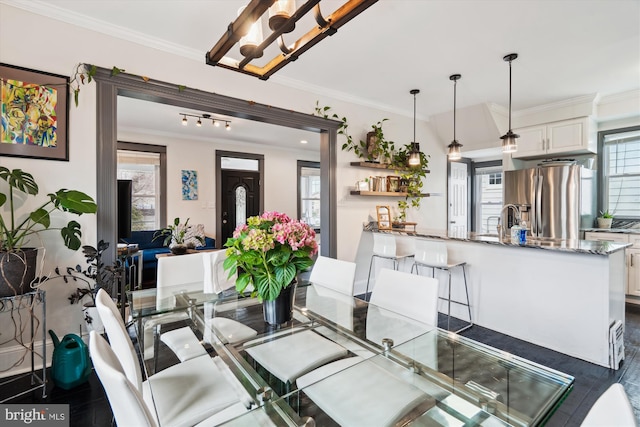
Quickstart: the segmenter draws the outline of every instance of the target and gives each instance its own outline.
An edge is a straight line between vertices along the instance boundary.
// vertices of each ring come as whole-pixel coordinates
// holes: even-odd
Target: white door
[[[454,233],[467,233],[468,203],[467,193],[468,191],[468,164],[460,162],[450,162],[450,169],[448,197],[449,203],[449,232]]]

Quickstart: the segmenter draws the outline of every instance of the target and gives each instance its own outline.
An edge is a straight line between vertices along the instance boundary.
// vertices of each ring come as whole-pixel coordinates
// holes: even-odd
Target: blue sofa
[[[131,231],[131,237],[122,240],[125,244],[138,244],[138,249],[143,251],[143,255],[142,259],[143,265],[143,274],[142,281],[147,283],[151,281],[155,282],[157,267],[157,261],[156,254],[170,253],[170,249],[166,246],[162,246],[165,238],[161,237],[154,240],[154,236],[157,230],[146,230],[144,231]],[[209,249],[215,249],[215,239],[209,237],[205,237],[205,245],[197,247],[198,250]]]

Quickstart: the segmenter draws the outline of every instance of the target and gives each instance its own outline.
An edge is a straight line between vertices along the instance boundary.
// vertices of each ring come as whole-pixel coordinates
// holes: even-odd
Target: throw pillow
[[[195,226],[189,226],[186,232],[185,237],[185,244],[189,247],[200,247],[204,246],[205,233],[204,228],[204,224],[198,224]],[[201,240],[198,239],[200,236]]]

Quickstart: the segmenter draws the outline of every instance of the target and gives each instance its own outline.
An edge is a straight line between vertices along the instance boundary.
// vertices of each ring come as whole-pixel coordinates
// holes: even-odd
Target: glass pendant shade
[[[239,47],[241,55],[245,56],[252,56],[255,58],[259,58],[263,56],[263,52],[257,50],[258,46],[263,43],[262,20],[259,18],[251,27],[248,33],[240,39]],[[241,14],[245,7],[243,7],[238,10],[238,15]]]
[[[407,162],[408,166],[413,167],[420,166],[421,164],[420,153],[419,143],[412,142],[411,145],[411,151],[408,158]]]
[[[277,0],[269,9],[269,27],[272,31],[276,31],[286,24],[289,19],[296,11],[296,7],[295,0]],[[295,28],[295,24],[291,23],[282,32],[287,33],[292,32]]]
[[[461,150],[462,144],[455,140],[448,145],[448,159],[452,161],[455,160],[460,160],[461,158]]]
[[[510,129],[506,134],[501,137],[502,141],[502,153],[513,153],[517,151],[517,139],[520,135],[514,134]]]

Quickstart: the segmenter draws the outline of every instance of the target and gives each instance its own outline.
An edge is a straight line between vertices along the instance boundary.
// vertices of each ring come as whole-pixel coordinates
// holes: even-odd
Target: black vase
[[[269,301],[263,301],[263,309],[264,319],[266,323],[276,326],[290,321],[292,318],[293,300],[295,293],[296,282],[294,280],[288,287],[284,288],[275,300]]]
[[[17,252],[0,252],[0,297],[7,297],[19,295],[32,291],[30,284],[35,279],[36,269],[36,260],[38,251],[34,248],[26,248]]]

